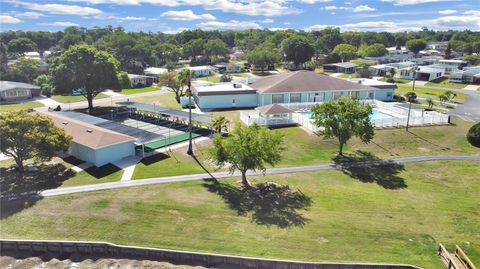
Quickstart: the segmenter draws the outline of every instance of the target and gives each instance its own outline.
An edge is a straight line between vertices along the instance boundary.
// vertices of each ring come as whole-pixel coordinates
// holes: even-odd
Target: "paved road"
[[[459,118],[466,121],[476,122],[480,122],[480,92],[478,91],[467,90],[450,88],[445,87],[427,86],[420,86],[426,88],[442,90],[450,90],[456,92],[462,93],[468,95],[469,97],[464,103],[456,106],[456,108],[449,111],[448,114],[454,117]]]
[[[110,97],[98,99],[94,99],[93,102],[94,106],[99,104],[111,102],[114,103],[117,101],[136,98],[140,97],[151,96],[160,95],[168,92],[168,90],[164,88],[161,89],[161,90],[149,92],[139,93],[127,95],[112,96]],[[84,101],[68,103],[64,103],[60,104],[63,109],[71,109],[84,108],[88,106],[88,102],[86,100]],[[36,108],[36,110],[46,110],[49,108],[47,107],[39,107],[41,108]]]
[[[154,184],[200,180],[212,178],[223,178],[241,175],[239,173],[231,174],[227,172],[217,172],[209,174],[197,174],[165,177],[113,182],[72,187],[60,188],[42,191],[38,194],[45,197],[94,191],[140,186]],[[278,174],[302,172],[340,169],[345,166],[362,166],[379,165],[393,162],[398,163],[404,163],[428,161],[441,160],[465,160],[480,161],[480,155],[473,156],[469,155],[434,155],[430,156],[422,156],[398,158],[397,159],[376,161],[369,161],[353,163],[337,164],[329,164],[305,166],[274,168],[267,169],[266,174]],[[248,176],[258,175],[262,175],[262,172],[249,172]]]

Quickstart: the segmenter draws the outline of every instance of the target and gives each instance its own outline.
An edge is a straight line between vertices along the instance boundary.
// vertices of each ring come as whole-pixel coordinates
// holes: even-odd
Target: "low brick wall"
[[[150,260],[168,262],[173,264],[199,266],[230,269],[242,268],[255,269],[422,269],[412,265],[398,264],[378,264],[356,263],[311,262],[291,261],[284,260],[264,259],[248,257],[222,255],[151,248],[146,248],[116,245],[108,243],[97,242],[57,241],[17,240],[0,240],[0,253],[14,256],[40,256],[46,253],[65,259],[71,255],[80,256],[86,258],[120,258],[125,259]]]

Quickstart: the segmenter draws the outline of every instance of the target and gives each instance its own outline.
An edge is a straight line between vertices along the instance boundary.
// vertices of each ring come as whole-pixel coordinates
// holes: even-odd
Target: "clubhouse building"
[[[277,74],[257,79],[249,83],[223,83],[201,84],[193,86],[193,94],[198,107],[203,110],[229,109],[236,108],[252,108],[274,104],[282,104],[285,106],[294,108],[297,105],[304,105],[324,102],[330,100],[338,99],[343,96],[348,96],[355,97],[361,100],[375,100],[388,101],[393,100],[394,92],[396,88],[393,83],[388,87],[382,84],[382,87],[376,87],[368,83],[365,83],[360,79],[354,82],[325,75],[316,73],[312,71],[296,71]]]

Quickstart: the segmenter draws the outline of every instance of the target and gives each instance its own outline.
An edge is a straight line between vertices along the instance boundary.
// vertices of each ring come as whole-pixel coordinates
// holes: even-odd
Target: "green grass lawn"
[[[440,77],[442,78],[438,79],[426,83],[426,86],[430,86],[443,87],[459,89],[463,89],[468,84],[455,83],[451,83],[449,82],[447,77]]]
[[[36,101],[33,101],[29,102],[14,104],[5,104],[1,103],[0,106],[0,112],[12,111],[16,111],[23,110],[31,109],[44,106],[42,103]]]
[[[372,153],[376,158],[387,159],[409,156],[440,154],[480,154],[480,150],[470,145],[465,138],[465,134],[473,124],[462,121],[453,121],[457,125],[451,126],[419,127],[410,129],[410,133],[403,129],[393,129],[377,130],[372,143],[366,144],[355,138],[349,141],[344,149],[346,153],[354,153],[358,151],[364,151]],[[283,134],[286,148],[281,161],[277,166],[298,166],[331,163],[338,150],[338,142],[334,139],[325,139],[316,135],[308,133],[298,127],[288,127],[274,130]],[[159,156],[150,160],[148,165],[140,164],[136,167],[133,178],[137,179],[185,174],[205,173],[201,165],[210,171],[217,169],[212,163],[209,157],[208,151],[212,143],[206,140],[195,147],[195,152],[198,162],[186,154],[186,149],[173,150],[170,156]]]
[[[86,99],[84,96],[80,95],[72,96],[74,95],[52,95],[51,98],[58,102],[62,103],[75,102],[86,101]],[[93,99],[96,99],[107,98],[108,96],[104,94],[100,93]]]
[[[198,80],[202,80],[214,83],[216,83],[220,82],[220,78],[222,77],[213,75],[212,76],[204,77],[200,77],[196,79]]]
[[[127,95],[140,93],[156,91],[161,90],[157,87],[155,86],[151,86],[149,87],[137,88],[125,89],[121,89],[123,90],[119,93]]]
[[[434,98],[438,99],[438,97],[446,92],[446,90],[434,89],[427,88],[423,87],[417,87],[416,85],[415,90],[417,96],[421,97],[430,98]],[[406,93],[412,91],[412,86],[410,85],[397,85],[397,89],[396,89],[395,93],[402,96]],[[468,95],[462,93],[456,92],[457,95],[454,99],[454,101],[458,101],[460,102],[466,100],[468,97]]]
[[[12,170],[8,171],[4,169],[11,167],[15,162],[11,159],[0,161],[0,194],[16,194],[28,191],[35,191],[60,187],[76,186],[81,185],[102,183],[115,181],[119,181],[124,171],[115,166],[110,164],[100,167],[92,167],[77,173],[70,168],[83,162],[72,157],[64,159],[54,157],[49,163],[33,164],[33,160],[26,160],[23,165],[33,165],[40,170],[36,172],[25,173],[25,184],[19,184],[17,172]]]
[[[358,75],[356,74],[342,74],[338,76],[336,77],[338,78],[358,78]]]
[[[400,84],[404,84],[408,83],[412,81],[411,79],[398,78],[394,78],[395,82],[395,83]],[[389,79],[384,77],[379,80],[382,81],[386,82]]]
[[[173,109],[178,109],[178,110],[182,109],[180,104],[175,100],[175,94],[171,92],[168,92],[168,93],[151,96],[137,97],[138,98],[129,99],[132,101],[145,103],[154,104],[167,107]]]
[[[300,221],[303,217],[304,225],[281,228],[275,225],[268,226],[260,223],[271,223],[269,210],[265,216],[255,209],[247,211],[245,215],[238,214],[236,209],[243,207],[234,198],[241,194],[238,189],[238,179],[222,180],[222,184],[216,185],[208,182],[198,181],[155,185],[44,198],[23,208],[18,204],[1,204],[7,209],[1,219],[2,238],[15,239],[91,240],[133,245],[198,251],[227,254],[314,261],[347,261],[415,264],[424,268],[444,268],[436,253],[436,246],[441,242],[451,249],[456,243],[463,248],[475,264],[480,264],[480,216],[478,212],[480,185],[480,167],[476,161],[436,161],[377,168],[373,167],[355,171],[328,171],[288,174],[251,178],[255,183],[267,181],[290,185],[294,189],[300,190],[311,202],[310,207],[302,207],[291,212]],[[288,201],[264,204],[258,199],[254,204],[270,207],[291,206]],[[395,183],[396,188],[385,188],[388,183]],[[286,215],[279,213],[276,219],[284,219]],[[221,190],[224,196],[216,194]],[[281,197],[291,196],[280,193]]]

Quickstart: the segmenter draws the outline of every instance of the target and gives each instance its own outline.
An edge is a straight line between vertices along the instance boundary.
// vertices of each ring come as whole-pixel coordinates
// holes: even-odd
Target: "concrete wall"
[[[4,255],[18,256],[33,255],[41,256],[44,253],[65,257],[75,254],[87,258],[91,257],[100,258],[142,259],[169,262],[173,264],[188,265],[230,269],[319,269],[422,269],[413,265],[399,264],[377,264],[355,263],[313,262],[292,261],[254,258],[250,257],[232,256],[162,249],[121,246],[107,243],[91,242],[53,241],[15,240],[0,240],[0,252]]]
[[[135,148],[133,140],[125,142],[98,149],[94,149],[72,142],[72,143],[69,149],[69,154],[83,161],[92,163],[96,166],[99,167],[112,162],[117,161],[123,158],[135,155]]]
[[[198,106],[202,109],[218,109],[241,108],[249,108],[257,106],[257,93],[251,94],[227,95],[201,96],[197,96],[197,102]],[[235,98],[235,104],[232,103]]]
[[[0,92],[0,100],[7,101],[12,101],[10,102],[17,101],[25,100],[31,98],[32,98],[32,93],[31,89],[24,89],[16,88],[14,89],[3,91]],[[11,92],[16,92],[19,91],[26,92],[26,95],[12,97],[7,95]]]
[[[88,162],[95,164],[96,161],[95,150],[93,149],[77,143],[76,142],[72,142],[69,149],[68,153],[73,156],[83,161]]]
[[[331,100],[340,98],[342,96],[349,96],[351,95],[350,91],[340,91],[330,92],[327,91],[323,92],[301,92],[301,102],[319,102]],[[357,96],[359,99],[374,98],[378,100],[384,101],[393,100],[394,88],[390,89],[381,89],[373,91],[364,91],[366,90],[359,91]],[[264,94],[258,94],[258,102],[259,106],[268,105],[272,103],[272,94],[268,93]],[[283,93],[283,103],[290,103],[290,93]]]
[[[112,162],[117,161],[123,158],[135,155],[135,146],[133,141],[129,141],[121,143],[102,148],[96,150],[95,165],[98,167]]]

